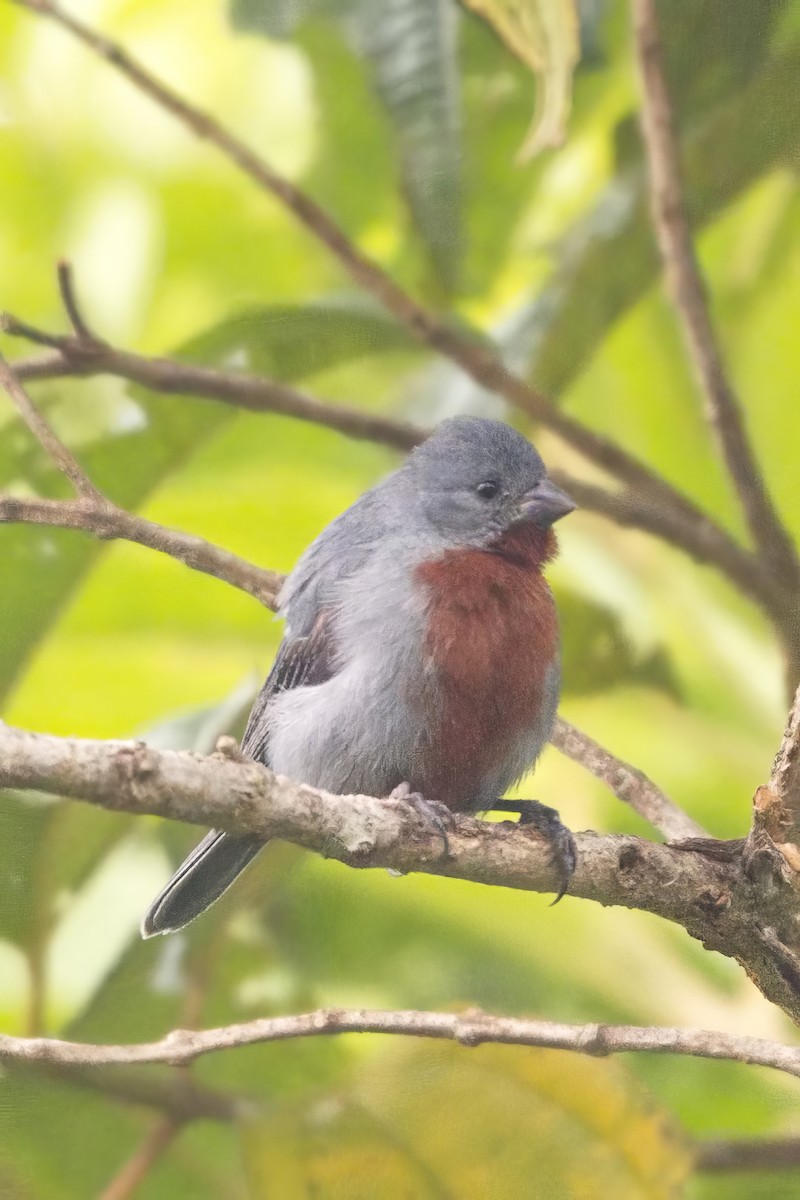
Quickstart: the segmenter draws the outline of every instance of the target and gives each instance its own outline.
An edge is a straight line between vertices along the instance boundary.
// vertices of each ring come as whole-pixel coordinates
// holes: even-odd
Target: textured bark
[[[64,739],[0,726],[0,785],[74,797],[109,809],[164,817],[290,841],[354,867],[381,867],[406,872],[417,871],[490,885],[553,893],[558,883],[549,845],[533,830],[506,823],[493,824],[458,815],[449,834],[450,856],[442,857],[441,837],[407,803],[364,796],[338,797],[277,776],[255,763],[232,761],[227,757],[155,750],[140,743]],[[795,952],[798,898],[793,885],[774,873],[767,878],[745,871],[741,854],[706,840],[684,849],[623,835],[602,835],[589,832],[576,834],[578,861],[569,894],[603,904],[642,910],[679,924],[705,945],[739,961],[764,995],[800,1022],[800,961]]]

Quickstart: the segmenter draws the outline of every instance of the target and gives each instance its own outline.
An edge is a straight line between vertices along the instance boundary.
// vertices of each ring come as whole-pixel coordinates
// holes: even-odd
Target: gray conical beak
[[[556,521],[574,511],[577,505],[565,492],[546,476],[541,482],[523,496],[521,507],[523,516],[543,528],[548,528]]]

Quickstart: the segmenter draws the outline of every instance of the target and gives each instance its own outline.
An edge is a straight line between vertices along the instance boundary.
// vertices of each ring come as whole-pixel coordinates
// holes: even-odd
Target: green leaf
[[[417,229],[428,249],[442,285],[449,291],[456,289],[463,246],[462,211],[460,86],[457,58],[457,7],[452,0],[387,0],[378,6],[370,0],[362,0],[353,7],[349,24],[358,48],[371,64],[378,94],[391,121],[400,157],[403,184]]]
[[[580,52],[579,23],[575,0],[464,0],[468,7],[492,27],[513,54],[529,67],[538,80],[535,113],[530,127],[517,159],[523,163],[545,149],[562,145],[564,140],[571,104],[573,74]]]
[[[608,185],[591,212],[579,220],[555,248],[553,276],[532,301],[520,305],[497,324],[494,337],[510,367],[527,374],[533,384],[547,395],[558,396],[570,385],[600,345],[613,323],[638,301],[657,276],[659,264],[650,224],[645,179],[640,156]],[[800,153],[800,126],[782,100],[800,72],[800,44],[796,44],[768,61],[745,89],[714,109],[685,138],[685,162],[688,205],[696,228],[709,223],[759,178],[787,161],[795,161]],[[437,362],[413,380],[408,398],[413,409],[440,417],[459,412],[502,412],[497,396],[467,380],[458,369]],[[763,113],[770,113],[769,137],[764,134]]]
[[[54,810],[53,802],[7,790],[0,792],[0,879],[2,883],[2,902],[0,906],[0,937],[8,939],[24,947],[38,931],[39,901],[37,890],[42,882],[34,869],[38,846],[51,821]]]
[[[657,275],[659,264],[649,220],[645,181],[642,169],[631,169],[610,184],[592,213],[575,227],[557,252],[558,271],[551,285],[517,318],[520,342],[530,348],[529,373],[532,381],[549,395],[561,394],[598,346],[613,322],[638,300]],[[800,43],[768,61],[745,89],[716,107],[686,135],[684,151],[687,201],[695,227],[700,228],[712,220],[757,179],[800,153],[800,125],[790,117],[782,100],[800,70]],[[770,112],[769,137],[764,136],[763,113]]]
[[[319,1195],[329,1200],[380,1200],[456,1196],[460,1199],[530,1195],[533,1180],[537,1194],[552,1200],[608,1200],[673,1200],[688,1177],[692,1163],[688,1146],[666,1113],[617,1065],[559,1052],[512,1047],[482,1046],[475,1049],[430,1042],[416,1047],[394,1047],[366,1065],[349,1089],[252,1124],[244,1130],[243,1145],[252,1194],[262,1200],[308,1200]]]
[[[124,1098],[127,1083],[135,1086],[148,1078],[141,1074],[123,1076],[107,1070],[100,1078],[89,1074],[83,1087],[64,1076],[16,1069],[3,1076],[3,1103],[0,1107],[0,1184],[2,1188],[4,1153],[9,1152],[12,1177],[20,1180],[20,1191],[0,1192],[4,1200],[84,1200],[101,1195],[159,1120],[158,1109],[119,1101],[116,1097],[118,1089]],[[161,1157],[149,1170],[141,1194],[149,1200],[173,1200],[177,1197],[190,1197],[194,1200],[227,1200],[242,1193],[230,1190],[240,1171],[235,1138],[227,1127],[201,1121],[182,1130],[176,1150]]]
[[[386,0],[378,6],[370,0],[282,0],[277,5],[268,0],[232,0],[231,17],[235,28],[279,38],[290,37],[308,17],[321,14],[334,17],[360,57],[368,64],[373,83],[388,118],[399,156],[402,181],[414,222],[444,289],[452,292],[457,285],[463,245],[460,90],[457,54],[458,9],[453,0]]]
[[[374,355],[396,351],[418,352],[418,345],[405,328],[388,316],[376,303],[365,297],[343,294],[301,306],[283,305],[258,307],[231,315],[183,345],[175,354],[179,358],[255,373],[289,382],[314,375],[337,365]]]
[[[575,592],[556,587],[555,591],[562,632],[562,690],[565,695],[583,695],[622,685],[639,685],[653,687],[678,696],[678,687],[665,647],[657,647],[645,654],[638,652],[632,643],[618,614],[605,605],[592,601]]]
[[[279,39],[289,38],[303,21],[307,19],[315,10],[325,5],[325,0],[230,0],[230,18],[234,29],[247,33],[256,33]]]

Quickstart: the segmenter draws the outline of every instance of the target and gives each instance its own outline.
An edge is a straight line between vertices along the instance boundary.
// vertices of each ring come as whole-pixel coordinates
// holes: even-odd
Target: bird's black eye
[[[499,484],[495,481],[489,480],[479,484],[476,489],[478,495],[484,499],[489,500],[495,497],[499,490]]]

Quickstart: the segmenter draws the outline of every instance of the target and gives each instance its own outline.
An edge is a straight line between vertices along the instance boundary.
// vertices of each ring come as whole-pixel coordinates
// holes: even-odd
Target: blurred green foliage
[[[429,304],[451,299],[457,320],[495,335],[511,363],[582,419],[633,449],[736,531],[739,518],[711,446],[669,305],[661,295],[646,203],[626,5],[582,2],[582,46],[566,144],[521,168],[513,163],[531,117],[532,78],[482,23],[445,1],[393,0],[379,28],[366,4],[294,2],[199,5],[187,0],[97,0],[90,17],[240,133],[328,209],[363,248]],[[328,1004],[482,1008],[568,1020],[660,1021],[790,1038],[792,1033],[731,962],[704,951],[680,931],[641,915],[439,880],[356,872],[276,845],[205,919],[178,939],[140,943],[137,919],[196,833],[28,796],[5,795],[0,806],[0,1028],[103,1041],[157,1038],[188,1017],[209,1025]],[[5,4],[0,15],[0,306],[44,327],[62,327],[52,269],[58,256],[72,259],[87,314],[99,332],[135,349],[279,375],[324,397],[429,422],[456,411],[505,412],[448,365],[435,362],[353,289],[335,262],[275,204],[55,28]],[[257,1046],[197,1063],[197,1080],[252,1098],[258,1114],[241,1132],[205,1121],[187,1128],[148,1175],[142,1197],[434,1196],[657,1197],[678,1194],[692,1137],[799,1133],[794,1083],[733,1065],[638,1057],[612,1064],[518,1050],[391,1046],[373,1037]],[[762,619],[718,577],[652,540],[578,513],[565,526],[552,576],[563,618],[566,716],[648,772],[717,835],[744,832],[750,794],[767,773],[783,720],[780,659]],[[78,533],[7,526],[0,530],[0,692],[5,720],[55,733],[118,737],[140,732],[158,744],[208,749],[219,731],[237,730],[281,629],[252,599],[138,546],[94,544]],[[732,375],[746,401],[752,435],[787,524],[799,536],[797,397],[800,257],[799,9],[781,0],[678,0],[663,10],[669,71],[681,123],[690,206]],[[282,418],[241,413],[208,401],[152,395],[108,379],[36,385],[51,420],[114,500],[284,571],[318,530],[397,460],[389,451]],[[153,1123],[153,1112],[71,1080],[14,1072],[0,1077],[0,1194],[4,1200],[80,1200],[100,1193]],[[550,750],[524,791],[556,804],[571,827],[646,831],[599,783]],[[0,487],[61,496],[63,485],[0,400]],[[796,1195],[800,1183],[789,1174],[691,1179],[685,1193],[696,1200]],[[563,447],[539,437],[547,461],[568,463]]]

